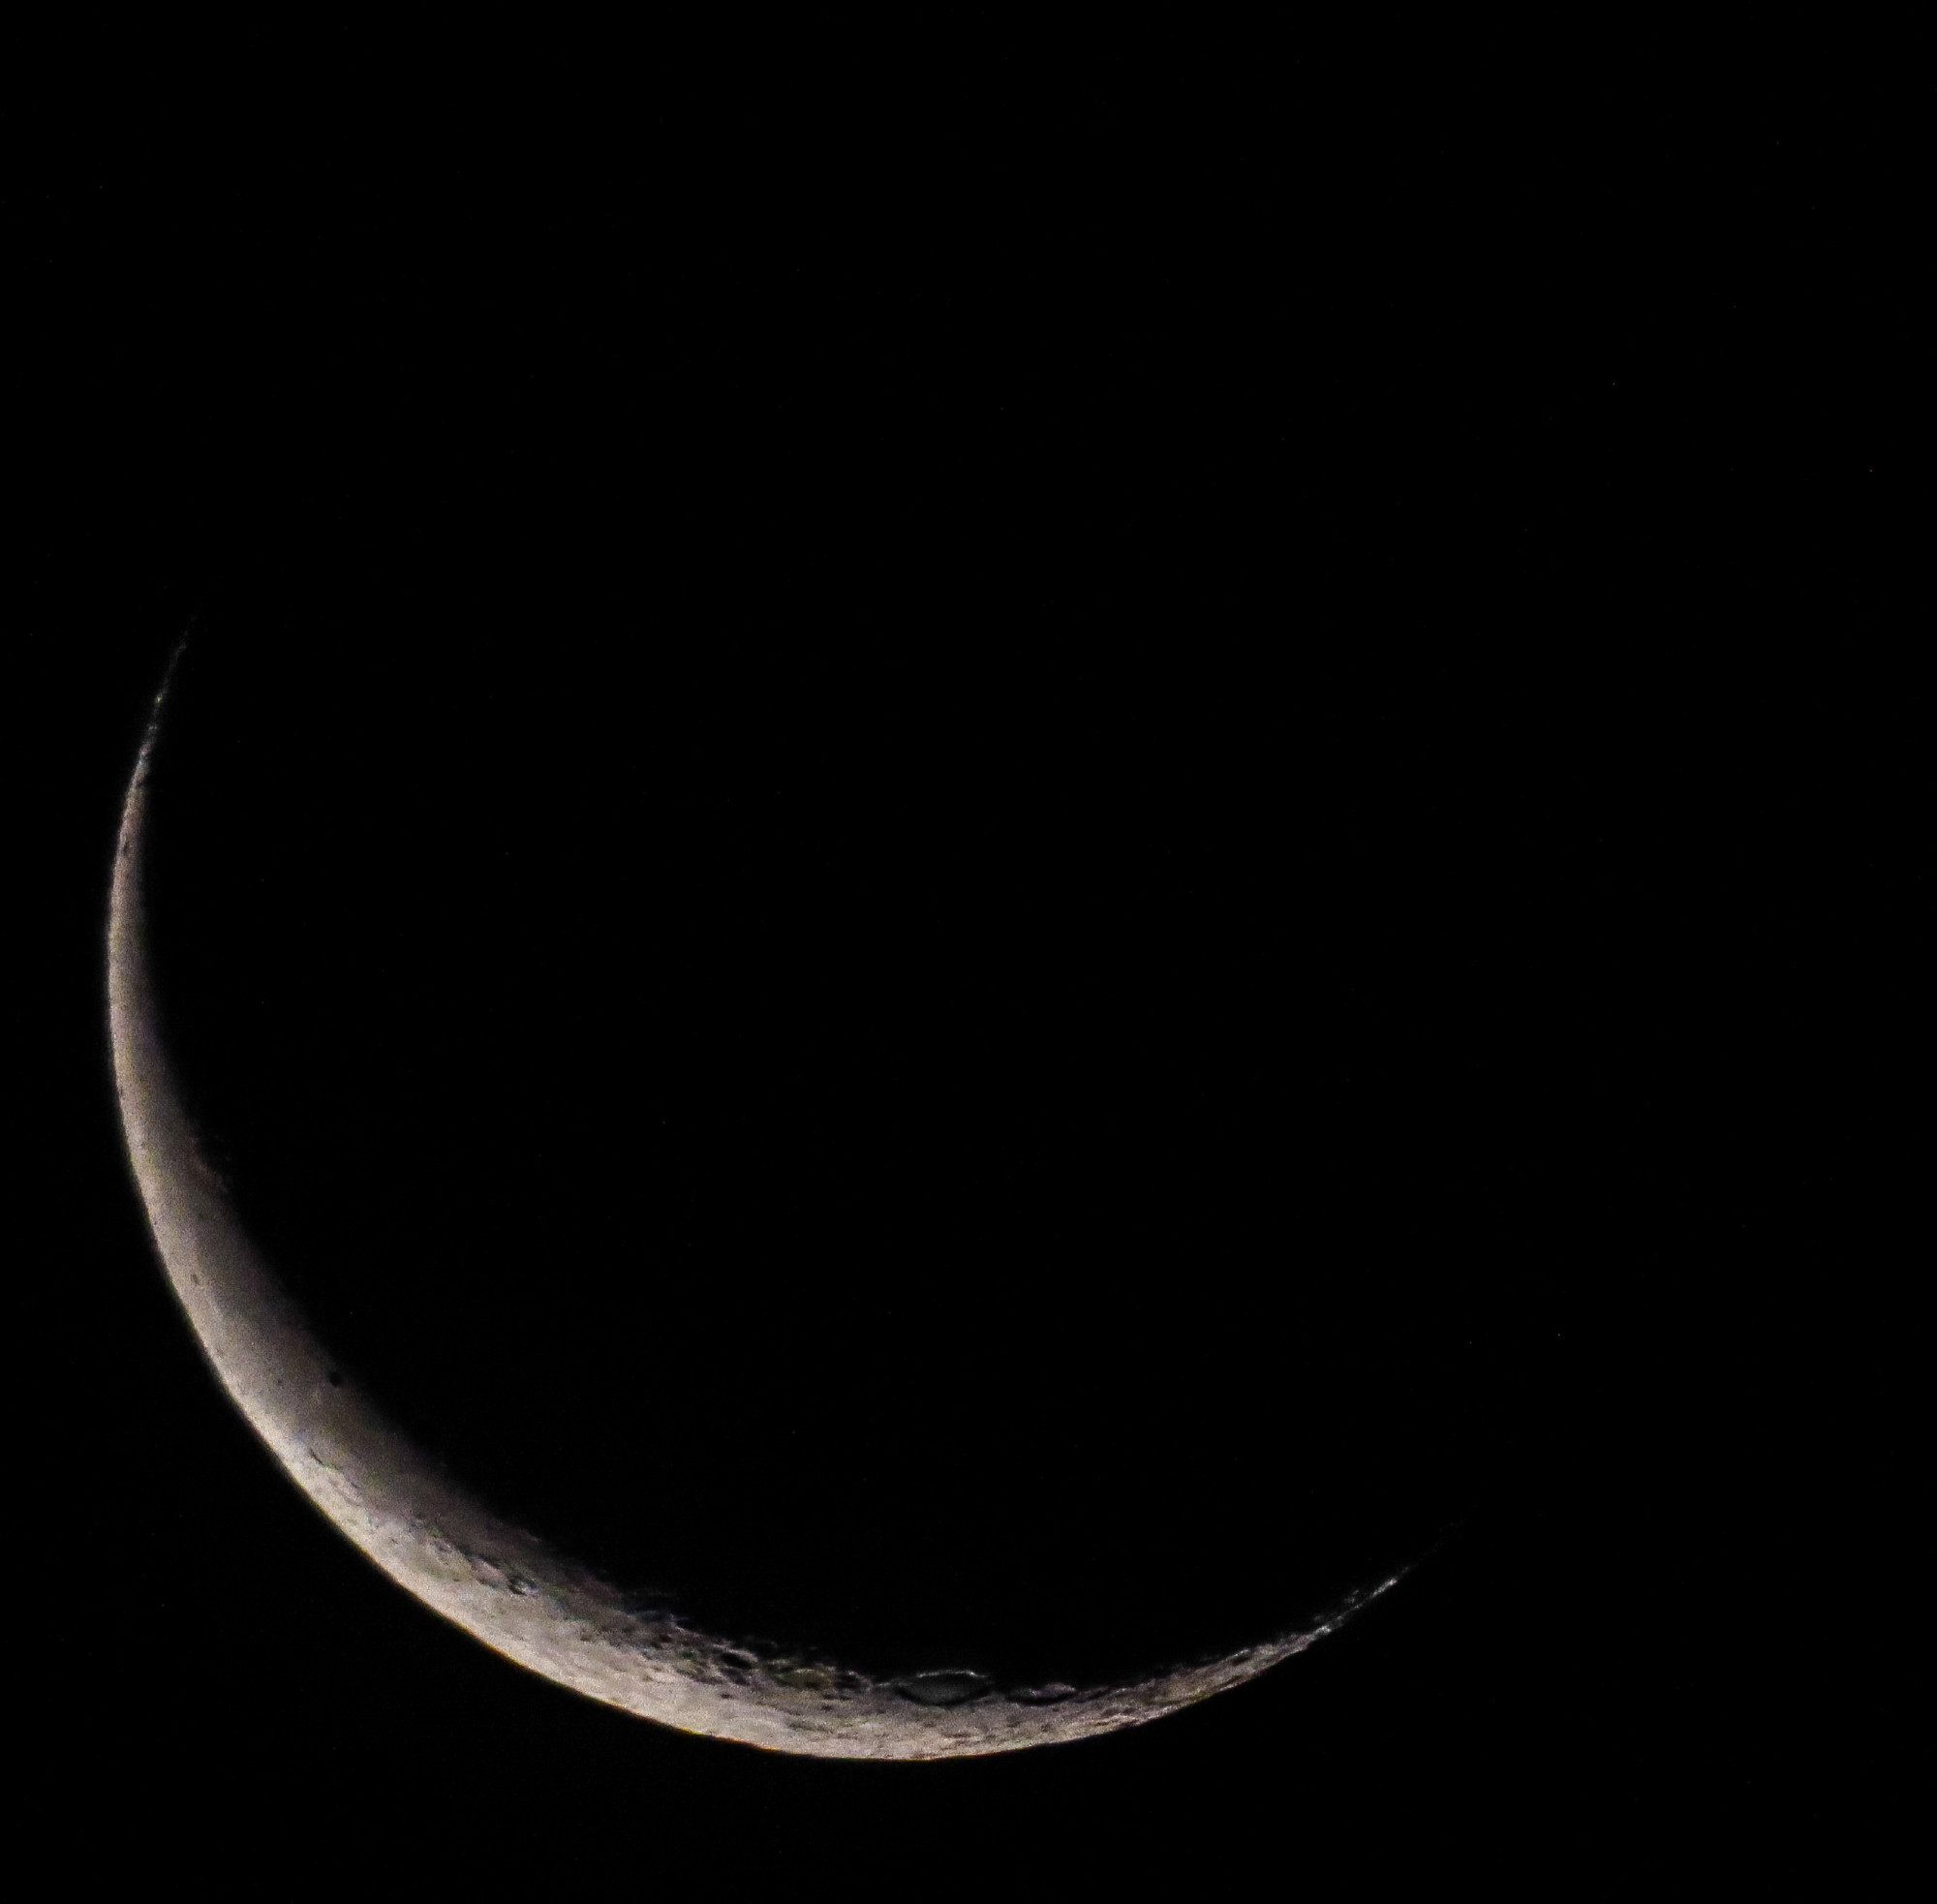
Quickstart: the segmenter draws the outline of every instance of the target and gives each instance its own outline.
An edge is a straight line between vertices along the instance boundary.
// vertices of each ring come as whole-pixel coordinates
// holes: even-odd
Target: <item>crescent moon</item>
[[[887,1681],[828,1656],[763,1657],[735,1638],[704,1633],[675,1612],[638,1612],[616,1585],[457,1489],[334,1362],[242,1224],[229,1186],[204,1154],[159,1029],[144,914],[143,863],[150,764],[169,688],[163,681],[125,797],[113,869],[107,946],[109,1033],[119,1114],[137,1185],[161,1263],[217,1380],[290,1477],[338,1530],[398,1585],[495,1652],[569,1689],[668,1727],[767,1749],[823,1757],[915,1761],[972,1756],[1089,1737],[1148,1722],[1251,1679],[1305,1648],[1398,1582],[1399,1575],[1352,1595],[1322,1622],[1214,1659],[1192,1661],[1128,1683],[1003,1687],[977,1672],[930,1672]]]

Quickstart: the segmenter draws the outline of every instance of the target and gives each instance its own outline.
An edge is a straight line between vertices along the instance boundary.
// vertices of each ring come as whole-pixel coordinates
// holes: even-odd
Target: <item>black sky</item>
[[[1500,1857],[1583,1895],[1636,1849],[1818,1830],[1827,1800],[1793,1808],[1768,1666],[1842,1535],[1822,1419],[1844,1368],[1798,1358],[1799,1279],[1909,1153],[1864,1066],[1906,1030],[1893,1003],[1930,891],[1901,818],[1915,804],[1891,568],[1909,517],[1906,291],[1889,205],[1893,106],[1862,77],[1603,106],[1405,140],[1244,114],[1186,169],[1141,90],[1086,89],[1081,138],[946,139],[904,200],[880,152],[829,144],[815,174],[599,125],[549,171],[485,123],[444,156],[365,149],[333,120],[288,157],[243,163],[273,110],[246,97],[154,168],[110,141],[49,131],[13,248],[34,333],[22,365],[37,500],[18,570],[24,985],[14,1008],[41,1262],[19,1355],[44,1389],[30,1456],[60,1534],[35,1591],[59,1697],[43,1735],[64,1806],[169,1835],[213,1803],[293,1840],[322,1803],[372,1843],[509,1841],[571,1875],[868,1846],[896,1883],[943,1863],[1050,1869],[1108,1842],[1179,1871],[1228,1854],[1337,1869]],[[382,1582],[284,1483],[208,1380],[152,1262],[112,1127],[98,937],[117,799],[160,668],[200,616],[174,926],[181,1013],[225,1049],[207,1083],[246,1152],[253,1106],[313,1121],[255,1159],[294,1261],[361,1224],[477,1262],[489,1237],[636,1249],[637,1211],[679,1208],[674,1312],[575,1271],[591,1363],[616,1382],[629,1335],[663,1326],[749,1385],[698,1490],[776,1474],[795,1519],[731,1516],[734,1554],[809,1542],[859,1613],[817,1499],[866,1448],[875,1522],[964,1554],[950,1621],[1028,1577],[1051,1602],[1152,1542],[1136,1619],[1227,1604],[1196,1555],[1250,1582],[1277,1551],[1230,1503],[1310,1464],[1348,1478],[1327,1538],[1368,1544],[1465,1516],[1432,1559],[1360,1622],[1259,1685],[1135,1735],[1007,1760],[911,1769],[795,1764],[653,1731],[497,1663]],[[490,1407],[522,1349],[518,1292],[491,1275],[435,1403],[507,1487],[551,1488],[617,1418],[595,1400],[523,1474]],[[338,1323],[371,1364],[435,1357],[447,1283],[405,1292],[377,1259]],[[478,1186],[498,1092],[551,1147],[515,1194]],[[1055,1431],[987,1425],[1046,1357],[1060,1371]],[[1105,1539],[1043,1564],[1067,1490],[1094,1483]],[[663,1074],[662,1139],[639,1162],[632,1080]],[[538,1339],[563,1415],[573,1335],[548,1301]],[[653,878],[684,907],[677,944],[636,943]],[[711,1379],[686,1365],[653,1405],[703,1410]],[[1800,1707],[1828,1696],[1806,1645],[1783,1659]],[[656,1029],[680,983],[714,1040]],[[1311,1282],[1245,1269],[1296,1245]],[[292,841],[323,858],[307,886],[275,857]],[[842,1414],[846,1360],[878,1412]],[[326,1023],[299,1002],[333,972]]]

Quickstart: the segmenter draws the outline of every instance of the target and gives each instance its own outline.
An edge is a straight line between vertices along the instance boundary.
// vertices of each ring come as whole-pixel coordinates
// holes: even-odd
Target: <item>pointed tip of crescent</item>
[[[189,646],[190,634],[185,632],[171,650],[150,705],[128,791],[131,797],[145,778],[181,660]]]

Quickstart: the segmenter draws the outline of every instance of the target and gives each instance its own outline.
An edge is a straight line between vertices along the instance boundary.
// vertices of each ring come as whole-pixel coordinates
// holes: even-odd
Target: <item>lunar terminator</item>
[[[109,1035],[118,1105],[134,1175],[163,1267],[218,1381],[282,1466],[317,1508],[389,1579],[491,1649],[561,1685],[663,1725],[769,1749],[829,1757],[920,1760],[984,1754],[1090,1736],[1147,1722],[1248,1680],[1302,1650],[1397,1580],[1350,1596],[1328,1617],[1210,1659],[1189,1659],[1153,1674],[1084,1685],[1056,1680],[1011,1685],[965,1666],[885,1677],[810,1648],[780,1651],[736,1635],[706,1632],[672,1607],[647,1606],[535,1531],[511,1523],[453,1481],[337,1363],[249,1232],[189,1113],[161,1028],[147,943],[143,877],[150,764],[169,691],[164,684],[126,795],[115,856],[108,937]]]

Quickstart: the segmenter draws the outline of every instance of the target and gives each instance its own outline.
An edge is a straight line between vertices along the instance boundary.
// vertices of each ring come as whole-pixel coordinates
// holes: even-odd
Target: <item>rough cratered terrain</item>
[[[1334,1614],[1261,1643],[1178,1663],[1166,1671],[1081,1685],[1053,1680],[1012,1685],[967,1667],[884,1676],[815,1651],[707,1632],[673,1607],[648,1605],[483,1506],[395,1426],[358,1382],[343,1373],[245,1228],[223,1174],[209,1162],[165,1048],[149,967],[142,885],[147,780],[161,700],[126,797],[114,869],[108,930],[109,1029],[118,1100],[133,1169],[162,1263],[214,1372],[237,1407],[311,1501],[396,1583],[497,1652],[569,1688],[664,1725],[772,1749],[832,1757],[936,1759],[1065,1741],[1140,1724],[1250,1679],[1305,1647],[1393,1581],[1349,1596]]]

